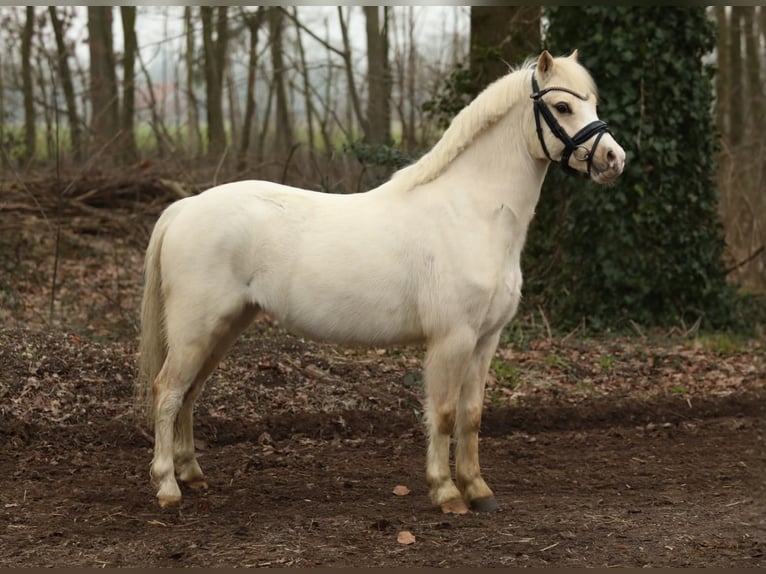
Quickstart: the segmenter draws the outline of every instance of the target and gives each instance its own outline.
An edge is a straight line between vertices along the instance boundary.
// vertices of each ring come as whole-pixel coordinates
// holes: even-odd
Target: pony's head
[[[594,81],[585,68],[578,63],[576,50],[568,57],[553,58],[547,50],[541,54],[534,69],[531,86],[537,137],[533,152],[538,157],[561,163],[564,168],[588,174],[595,181],[601,184],[610,182],[622,173],[625,161],[625,152],[608,130],[606,124],[597,117],[597,91]]]

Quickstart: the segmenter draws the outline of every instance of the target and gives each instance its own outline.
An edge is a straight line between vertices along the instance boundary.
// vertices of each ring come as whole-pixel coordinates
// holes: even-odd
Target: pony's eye
[[[564,114],[569,114],[571,113],[571,109],[567,103],[563,102],[559,102],[554,105],[555,108],[559,113]]]

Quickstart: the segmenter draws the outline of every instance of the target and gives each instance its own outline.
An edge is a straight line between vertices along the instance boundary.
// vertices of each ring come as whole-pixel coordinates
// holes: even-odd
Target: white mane
[[[536,59],[527,61],[519,68],[498,79],[488,86],[468,105],[458,113],[435,146],[416,162],[397,171],[390,181],[408,189],[427,183],[441,174],[448,165],[488,127],[492,125],[509,112],[513,105],[522,98],[528,97],[531,92],[531,75]]]

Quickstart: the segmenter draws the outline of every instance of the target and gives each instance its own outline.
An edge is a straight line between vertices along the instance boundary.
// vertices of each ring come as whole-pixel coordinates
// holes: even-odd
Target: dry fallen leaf
[[[415,536],[409,531],[400,531],[397,536],[397,542],[404,545],[408,545],[413,544],[416,540]]]
[[[410,493],[410,489],[406,486],[402,485],[397,485],[392,491],[394,495],[399,496],[405,496],[409,494]]]

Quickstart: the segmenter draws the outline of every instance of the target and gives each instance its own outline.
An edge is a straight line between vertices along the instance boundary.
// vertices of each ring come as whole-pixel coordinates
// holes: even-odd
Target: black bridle
[[[558,87],[551,87],[541,90],[533,72],[532,77],[532,88],[533,92],[531,96],[534,102],[534,111],[537,134],[543,150],[547,158],[551,161],[556,161],[551,156],[545,143],[540,119],[541,115],[553,135],[563,143],[565,147],[558,162],[566,172],[576,172],[569,164],[570,157],[574,155],[575,159],[587,162],[587,172],[590,176],[593,157],[600,140],[605,133],[610,133],[606,123],[600,120],[596,120],[583,127],[571,138],[559,123],[541,96],[553,91],[565,91],[584,101],[588,99],[568,88]],[[591,148],[582,145],[595,135],[596,137]]]

